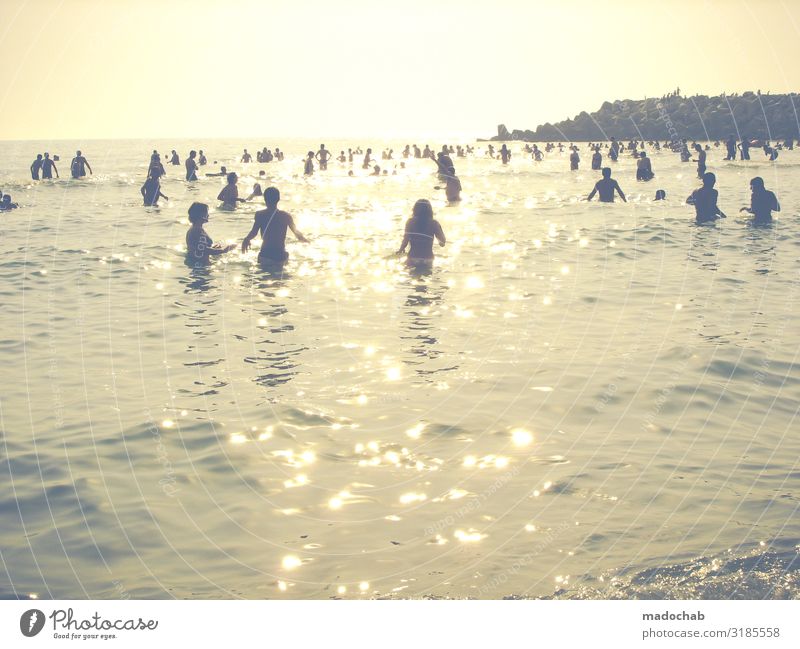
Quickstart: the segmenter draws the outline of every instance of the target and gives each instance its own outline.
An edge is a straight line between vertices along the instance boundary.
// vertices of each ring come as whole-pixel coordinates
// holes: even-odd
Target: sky
[[[679,86],[683,94],[715,94],[759,89],[776,93],[800,90],[800,4],[797,0],[505,0],[403,0],[399,2],[353,0],[2,0],[0,19],[0,140],[29,139],[298,136],[434,136],[491,137],[500,123],[523,130],[595,110],[606,100],[660,96]]]

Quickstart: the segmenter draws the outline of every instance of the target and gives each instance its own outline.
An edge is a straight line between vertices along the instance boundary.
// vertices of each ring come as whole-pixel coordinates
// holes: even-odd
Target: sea
[[[629,201],[610,204],[584,201],[597,179],[585,142],[579,171],[569,171],[568,150],[554,150],[538,163],[515,142],[509,165],[487,156],[487,142],[448,142],[475,147],[474,154],[454,159],[464,200],[448,205],[433,161],[401,157],[406,141],[252,138],[245,140],[113,140],[4,142],[0,148],[0,189],[20,205],[0,218],[0,598],[126,598],[291,599],[370,598],[763,599],[800,597],[800,362],[800,151],[783,151],[774,163],[753,148],[751,161],[724,161],[724,147],[709,146],[708,169],[715,172],[725,219],[700,227],[685,199],[698,185],[695,163],[648,147],[656,178],[636,183],[634,158],[626,154],[610,167]],[[248,197],[255,183],[276,187],[308,245],[288,237],[289,262],[282,268],[259,267],[259,238],[245,255],[238,248],[202,268],[186,262],[187,208],[195,200],[211,206],[206,229],[216,243],[240,243],[251,228],[259,197],[225,212],[216,199],[224,180],[203,175],[224,166],[238,173],[240,197]],[[431,268],[409,268],[396,253],[413,203],[427,197],[448,239]],[[144,208],[139,194],[153,152],[203,150],[208,159],[198,182],[185,182],[183,167],[167,165],[160,208]],[[356,159],[304,178],[302,159],[322,141],[333,151],[371,147],[386,175],[370,176]],[[739,208],[749,205],[749,180],[760,175],[783,205],[771,226],[753,227]],[[60,180],[33,182],[27,169],[37,153],[59,155]],[[283,162],[241,164],[242,150],[264,148],[284,150]],[[95,173],[82,180],[69,179],[69,161],[80,148]]]

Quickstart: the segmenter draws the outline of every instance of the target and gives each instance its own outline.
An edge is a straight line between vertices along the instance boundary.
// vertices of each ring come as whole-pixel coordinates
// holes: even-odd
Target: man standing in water
[[[717,204],[718,196],[718,191],[714,189],[716,178],[712,172],[706,172],[702,178],[703,186],[697,189],[687,198],[686,203],[695,207],[696,211],[696,221],[698,225],[715,221],[718,217],[725,218],[727,217],[719,208]]]
[[[196,174],[198,166],[195,160],[197,154],[195,150],[191,150],[189,156],[185,161],[186,173],[186,181],[197,181],[197,176]]]
[[[36,159],[33,162],[30,168],[31,174],[33,180],[40,180],[39,175],[43,165],[42,154],[38,154]]]
[[[274,187],[268,187],[264,193],[264,198],[266,209],[256,212],[252,229],[242,242],[241,252],[246,254],[253,238],[260,233],[262,237],[262,244],[258,258],[261,263],[277,262],[282,263],[288,260],[289,255],[285,248],[286,230],[290,229],[298,240],[304,243],[309,243],[308,239],[298,230],[291,215],[277,208],[280,198],[280,191]]]
[[[736,140],[734,135],[730,135],[726,141],[727,155],[724,160],[736,160]]]
[[[80,150],[78,150],[75,157],[71,160],[71,174],[73,179],[79,179],[86,176],[86,168],[88,168],[90,174],[94,175],[92,169],[86,158],[82,154]]]
[[[57,179],[59,175],[58,171],[54,161],[50,157],[48,152],[45,152],[43,161],[42,162],[42,179],[52,179],[52,172],[55,171]]]
[[[755,225],[764,225],[772,222],[772,211],[779,212],[781,209],[775,194],[765,189],[764,180],[760,177],[755,177],[750,181],[751,193],[751,204],[749,208],[745,207],[741,208],[740,212],[747,212],[753,215],[752,223]]]
[[[602,179],[597,182],[594,188],[587,198],[587,201],[591,201],[597,193],[599,194],[599,202],[613,203],[616,191],[624,202],[628,202],[617,181],[611,178],[611,170],[609,166],[602,169]]]
[[[315,156],[319,163],[319,169],[322,171],[327,169],[328,160],[329,160],[331,156],[330,152],[326,149],[324,144],[321,144],[319,150]]]

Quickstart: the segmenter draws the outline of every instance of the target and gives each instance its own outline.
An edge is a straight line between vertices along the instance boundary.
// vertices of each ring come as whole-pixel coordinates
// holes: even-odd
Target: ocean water
[[[0,596],[54,598],[339,598],[390,597],[794,598],[800,594],[799,429],[800,151],[786,151],[771,165],[755,149],[752,162],[724,162],[719,148],[708,153],[728,219],[698,228],[684,199],[697,184],[694,163],[682,164],[674,153],[652,153],[655,180],[636,184],[632,159],[623,157],[613,171],[630,200],[612,205],[581,202],[596,180],[584,148],[582,170],[570,173],[566,154],[553,153],[539,165],[518,153],[507,167],[482,155],[456,160],[465,200],[447,206],[430,161],[411,160],[395,177],[371,178],[336,163],[309,179],[302,178],[302,155],[319,141],[205,141],[5,142],[0,152],[0,185],[22,208],[0,215],[0,485]],[[207,230],[216,241],[242,241],[258,201],[227,213],[216,209],[221,178],[184,183],[182,168],[168,167],[162,190],[171,199],[156,210],[142,208],[139,192],[152,148],[185,154],[193,147],[240,173],[240,193],[246,196],[262,168],[311,244],[288,243],[291,258],[282,273],[257,267],[258,240],[247,255],[231,252],[206,269],[185,265],[186,207],[195,199],[213,205]],[[393,254],[415,199],[430,198],[448,239],[430,272],[412,272]],[[86,180],[31,183],[26,171],[36,152],[58,153],[63,176],[74,149],[81,148],[96,172]],[[749,179],[760,174],[784,206],[771,227],[753,229],[737,211],[749,201]],[[241,165],[237,156],[265,145],[286,150],[284,163]],[[357,145],[401,150],[403,142],[326,142],[333,151]],[[667,190],[667,202],[652,202],[658,188]]]

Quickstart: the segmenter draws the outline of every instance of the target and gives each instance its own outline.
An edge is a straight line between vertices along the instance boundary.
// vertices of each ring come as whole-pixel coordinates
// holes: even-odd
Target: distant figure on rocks
[[[187,255],[187,260],[196,263],[204,264],[209,261],[209,257],[224,254],[234,249],[237,245],[231,244],[226,246],[216,245],[202,226],[209,221],[209,210],[208,205],[202,203],[194,202],[188,210],[188,217],[191,225],[186,235]]]
[[[42,162],[42,179],[52,179],[52,174],[54,170],[58,179],[59,175],[58,171],[54,161],[50,157],[49,153],[45,152],[43,161]]]
[[[288,228],[300,242],[309,243],[308,239],[298,230],[291,215],[278,209],[278,204],[280,200],[280,191],[274,187],[269,187],[264,192],[264,198],[266,209],[256,212],[253,226],[243,241],[241,247],[242,253],[247,253],[251,242],[260,232],[262,239],[262,244],[258,258],[260,263],[283,263],[288,260],[289,256],[284,245]]]
[[[706,159],[707,155],[705,151],[700,144],[695,143],[694,147],[697,152],[698,156],[697,161],[697,170],[698,178],[702,179],[706,171]]]
[[[597,193],[599,194],[599,202],[613,203],[615,198],[615,193],[618,193],[623,202],[628,202],[617,181],[611,178],[611,170],[608,166],[602,169],[602,178],[595,184],[594,188],[587,198],[587,201],[591,201]]]
[[[697,224],[701,224],[713,222],[719,217],[726,218],[726,216],[719,208],[717,204],[718,196],[718,191],[714,189],[716,178],[713,173],[709,172],[704,174],[702,181],[704,186],[695,190],[687,199],[686,203],[695,207],[696,211],[696,220]]]
[[[433,210],[430,202],[425,199],[420,199],[414,205],[411,218],[407,221],[402,242],[397,254],[403,254],[410,245],[406,263],[413,265],[429,264],[434,260],[433,245],[434,238],[442,248],[446,243],[446,238],[440,224],[433,217]]]
[[[642,181],[646,182],[652,180],[654,174],[652,170],[651,163],[645,152],[641,152],[638,160],[637,161],[637,168],[636,177],[637,181]]]
[[[781,209],[775,194],[771,191],[766,190],[762,177],[755,177],[750,181],[751,193],[751,204],[749,208],[745,207],[741,208],[740,212],[747,212],[753,215],[752,223],[756,225],[768,224],[772,222],[772,211],[779,212]]]
[[[92,169],[85,157],[82,154],[80,150],[78,150],[75,157],[72,160],[70,165],[72,178],[75,179],[79,179],[86,176],[86,169],[88,167],[89,173],[93,175]]]
[[[159,198],[166,200],[170,200],[161,191],[160,181],[161,173],[158,169],[152,169],[140,191],[143,197],[143,204],[147,207],[157,207]]]
[[[197,170],[198,166],[195,159],[198,153],[195,150],[191,150],[189,156],[185,161],[186,173],[186,181],[197,181]]]
[[[30,168],[32,179],[38,181],[40,178],[40,173],[42,169],[43,162],[43,158],[42,154],[38,154],[36,158],[33,162]]]

